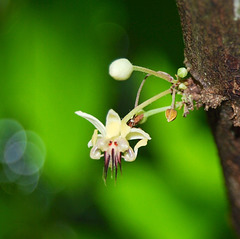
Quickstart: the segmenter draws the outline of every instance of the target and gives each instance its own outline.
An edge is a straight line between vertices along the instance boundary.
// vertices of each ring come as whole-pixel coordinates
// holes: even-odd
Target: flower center
[[[114,142],[110,140],[108,145],[111,146],[118,146],[118,144],[115,140]]]
[[[106,142],[108,146],[104,153],[104,177],[105,181],[107,177],[108,168],[111,168],[112,175],[114,170],[115,170],[115,179],[117,178],[117,174],[118,168],[119,167],[121,172],[122,172],[121,167],[121,163],[122,153],[124,153],[129,147],[128,141],[124,138],[120,137],[116,138],[114,138]]]

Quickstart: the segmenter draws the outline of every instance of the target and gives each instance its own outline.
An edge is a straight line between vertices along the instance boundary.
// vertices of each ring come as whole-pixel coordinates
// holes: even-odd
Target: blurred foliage
[[[33,192],[24,191],[13,182],[2,182],[0,196],[0,238],[69,238],[134,238],[139,239],[152,238],[171,239],[175,238],[192,239],[213,239],[233,238],[223,179],[216,148],[203,110],[193,111],[186,119],[180,116],[173,122],[167,123],[163,114],[150,118],[143,127],[152,137],[147,147],[140,149],[139,156],[134,163],[123,163],[123,175],[118,178],[117,186],[109,177],[107,188],[103,183],[101,174],[104,160],[94,161],[90,159],[87,144],[93,133],[93,125],[73,113],[78,109],[94,115],[104,122],[107,111],[112,108],[123,116],[133,107],[135,94],[143,76],[141,73],[134,73],[130,80],[125,82],[114,82],[108,74],[108,66],[111,61],[120,57],[128,57],[134,64],[168,72],[174,76],[178,67],[183,65],[183,45],[178,14],[174,1],[160,1],[152,0],[147,2],[116,0],[34,0],[0,0],[0,74],[1,78],[0,97],[1,101],[0,114],[1,119],[13,119],[26,130],[33,131],[44,143],[46,150],[45,166],[39,171],[41,175],[37,186]],[[141,101],[167,88],[169,85],[153,77],[146,82],[141,97]],[[156,106],[167,104],[165,99],[151,105]]]

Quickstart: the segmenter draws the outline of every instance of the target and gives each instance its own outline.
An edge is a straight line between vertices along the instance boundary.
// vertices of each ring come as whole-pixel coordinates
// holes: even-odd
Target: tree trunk
[[[234,225],[239,236],[240,236],[240,0],[177,0],[178,9],[180,15],[185,45],[185,64],[189,69],[195,83],[200,90],[198,97],[194,97],[198,104],[204,104],[205,108],[208,112],[210,122],[219,152],[232,213],[233,221]],[[202,146],[204,149],[204,142]]]

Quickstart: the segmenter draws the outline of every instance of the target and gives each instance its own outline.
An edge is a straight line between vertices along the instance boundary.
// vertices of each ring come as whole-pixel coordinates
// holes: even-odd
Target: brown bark
[[[233,221],[234,225],[239,236],[240,236],[240,126],[240,28],[240,11],[237,7],[237,1],[240,5],[240,0],[177,0],[178,7],[181,21],[185,46],[185,64],[189,69],[194,81],[201,89],[197,99],[199,104],[204,104],[207,111],[209,109],[208,113],[213,132],[219,152],[232,213]]]

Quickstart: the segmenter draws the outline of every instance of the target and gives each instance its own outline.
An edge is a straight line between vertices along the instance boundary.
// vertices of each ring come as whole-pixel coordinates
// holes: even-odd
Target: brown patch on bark
[[[200,85],[191,77],[189,77],[186,81],[187,90],[186,88],[184,91],[185,95],[186,93],[187,98],[191,98],[195,103],[195,105],[198,109],[199,108],[202,106],[201,94],[202,96],[202,89]],[[193,106],[192,104],[192,109],[190,105],[190,110],[191,110],[193,110]]]
[[[205,106],[205,110],[209,110],[207,109],[212,108],[216,109],[216,108],[221,105],[222,101],[227,100],[227,97],[219,94],[214,93],[217,91],[212,88],[211,89],[207,88],[209,89],[203,89],[201,93],[201,101]]]
[[[233,113],[231,119],[233,120],[234,124],[234,126],[239,127],[240,127],[240,119],[239,121],[240,117],[240,107],[236,104],[232,104]]]

